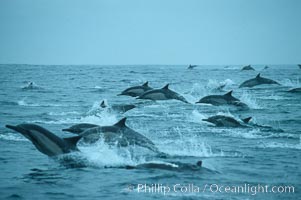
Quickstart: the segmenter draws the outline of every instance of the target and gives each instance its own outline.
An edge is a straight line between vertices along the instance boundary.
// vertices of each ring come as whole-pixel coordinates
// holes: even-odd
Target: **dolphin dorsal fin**
[[[147,81],[141,86],[143,86],[147,87],[148,85],[148,81]]]
[[[225,96],[232,96],[232,94],[233,90],[232,90],[227,93],[223,95]]]
[[[115,126],[124,127],[127,125],[125,123],[127,118],[125,117],[123,118],[115,124],[113,125]]]
[[[63,138],[65,142],[67,142],[70,146],[71,148],[75,148],[77,143],[82,137],[82,135],[78,135],[80,136],[69,137],[67,138]]]
[[[168,89],[169,85],[170,84],[166,84],[162,89],[168,90],[169,88]]]
[[[260,73],[255,77],[257,78],[261,78]]]
[[[249,117],[241,120],[245,123],[248,123],[252,118],[253,117]]]
[[[104,108],[106,107],[105,101],[103,100],[100,105],[103,109]]]

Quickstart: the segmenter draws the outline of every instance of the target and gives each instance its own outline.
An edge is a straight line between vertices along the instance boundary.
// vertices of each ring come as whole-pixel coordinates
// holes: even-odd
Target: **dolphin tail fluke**
[[[253,117],[249,117],[241,120],[245,123],[248,123],[252,118]]]

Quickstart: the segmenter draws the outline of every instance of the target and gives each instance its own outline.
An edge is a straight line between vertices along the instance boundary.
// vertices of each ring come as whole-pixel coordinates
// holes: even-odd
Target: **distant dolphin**
[[[77,142],[81,139],[82,136],[78,136],[67,138],[61,138],[52,133],[44,128],[34,124],[20,124],[16,126],[8,125],[6,125],[6,127],[20,133],[32,142],[34,145],[40,152],[49,156],[55,156],[67,153],[78,150],[76,146]]]
[[[124,113],[134,108],[136,108],[136,106],[132,104],[125,104],[115,105],[109,106],[106,104],[104,100],[103,100],[100,105],[101,108],[110,108],[115,111],[117,112]]]
[[[187,69],[191,69],[190,70],[195,68],[196,67],[198,66],[196,65],[189,65]]]
[[[214,124],[219,127],[242,127],[240,128],[249,127],[244,124],[243,124],[234,118],[229,116],[221,115],[217,115],[210,117],[206,119],[203,119],[203,121],[206,121]],[[242,120],[244,123],[248,123],[250,121],[251,117],[249,117]]]
[[[143,147],[151,150],[155,152],[160,153],[155,145],[151,140],[139,133],[126,126],[125,121],[126,123],[126,118],[124,118],[115,124],[111,126],[101,126],[88,129],[80,134],[86,142],[93,143],[100,139],[102,137],[106,143],[111,144],[117,144],[118,146],[122,146],[122,147],[130,145],[135,145]]]
[[[33,82],[29,82],[26,86],[22,87],[22,89],[27,90],[38,89],[42,89]]]
[[[62,131],[71,132],[69,133],[79,134],[87,130],[88,129],[92,128],[99,127],[98,125],[86,123],[79,123],[81,124],[77,124],[72,126],[68,128],[62,129]]]
[[[269,68],[267,65],[266,65],[263,70],[265,70]]]
[[[154,89],[148,86],[148,82],[145,82],[143,85],[139,86],[137,86],[131,87],[123,91],[118,95],[123,95],[135,97],[142,95],[144,92]]]
[[[232,90],[227,93],[223,95],[212,95],[206,96],[201,99],[197,102],[195,103],[202,103],[209,104],[217,106],[226,105],[232,105],[244,108],[248,108],[248,106],[244,103],[242,102],[238,99],[232,96],[232,92],[233,92]]]
[[[245,66],[241,69],[242,71],[245,70],[256,70],[252,67],[250,66],[252,65],[248,65],[246,66]]]
[[[162,88],[160,89],[156,89],[150,90],[144,93],[138,97],[138,99],[142,99],[159,100],[171,100],[173,99],[181,101],[187,103],[189,103],[184,97],[173,91],[169,89],[169,83]]]
[[[263,84],[276,84],[280,85],[279,83],[273,80],[265,78],[260,76],[260,72],[255,78],[251,79],[248,80],[242,83],[239,87],[239,88],[244,87],[252,87]]]
[[[297,88],[294,88],[289,90],[288,92],[296,93],[301,92],[301,87]]]
[[[300,70],[301,68],[301,64],[298,64],[299,68]]]

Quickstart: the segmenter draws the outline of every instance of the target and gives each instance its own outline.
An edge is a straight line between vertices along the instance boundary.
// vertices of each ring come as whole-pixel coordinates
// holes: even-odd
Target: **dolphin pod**
[[[93,143],[97,141],[102,137],[106,143],[111,144],[117,145],[123,147],[131,145],[135,145],[143,147],[155,152],[159,153],[159,151],[153,142],[149,139],[143,135],[126,126],[125,122],[127,118],[124,118],[119,121],[113,125],[109,126],[102,126],[87,124],[81,124],[75,125],[63,130],[68,131],[72,133],[78,134],[83,138],[85,142],[89,143]],[[81,132],[77,131],[79,130],[84,130]]]
[[[138,97],[137,99],[142,99],[159,100],[171,100],[173,99],[181,101],[187,103],[189,103],[184,97],[173,91],[169,89],[169,84],[166,84],[163,88],[159,89],[155,89],[147,91]]]
[[[244,103],[242,102],[238,99],[232,96],[232,92],[233,92],[232,90],[227,93],[223,95],[212,95],[206,96],[202,98],[198,101],[195,103],[201,103],[210,104],[215,106],[228,105],[232,105],[244,108],[248,108],[248,106]]]
[[[279,83],[273,80],[267,78],[261,77],[260,72],[256,77],[248,80],[242,83],[239,87],[239,88],[246,87],[253,87],[258,85],[267,84],[275,84],[280,85]]]
[[[120,93],[119,95],[125,95],[127,96],[136,97],[141,95],[145,92],[149,90],[150,90],[154,89],[148,86],[148,81],[143,84],[144,85],[139,86],[135,86],[128,88]]]
[[[16,126],[8,125],[6,125],[6,127],[20,133],[25,137],[32,142],[35,147],[42,153],[47,155],[51,157],[56,156],[62,154],[69,153],[73,151],[78,151],[77,147],[76,146],[77,142],[81,139],[81,135],[73,137],[67,138],[61,138],[57,136],[53,133],[42,127],[34,124],[20,124]]]

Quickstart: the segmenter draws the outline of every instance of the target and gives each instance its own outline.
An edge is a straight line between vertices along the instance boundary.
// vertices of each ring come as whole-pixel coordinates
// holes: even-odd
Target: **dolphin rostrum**
[[[6,127],[20,133],[33,143],[33,144],[40,152],[49,156],[56,156],[62,154],[69,153],[73,151],[77,151],[78,150],[76,146],[77,142],[81,139],[81,135],[73,137],[67,138],[61,138],[57,136],[51,132],[40,126],[33,124],[20,124],[16,126],[8,125],[6,125]]]
[[[156,89],[150,90],[144,93],[137,98],[138,99],[142,99],[159,100],[171,100],[173,99],[181,101],[187,103],[189,103],[184,97],[173,91],[169,89],[169,84],[166,84],[163,88],[159,89]]]
[[[232,90],[227,93],[223,95],[212,95],[206,96],[201,99],[197,102],[195,103],[202,103],[209,104],[217,106],[226,105],[232,105],[244,108],[248,108],[248,106],[244,103],[242,102],[238,99],[232,96],[232,92],[233,92]]]
[[[135,97],[142,95],[144,92],[154,89],[148,86],[148,81],[146,82],[142,85],[138,86],[135,86],[128,88],[120,93],[119,95],[123,95]]]
[[[248,80],[242,83],[239,87],[239,88],[246,87],[252,87],[263,84],[276,84],[280,85],[279,83],[273,80],[266,78],[260,76],[260,72],[256,77]]]

